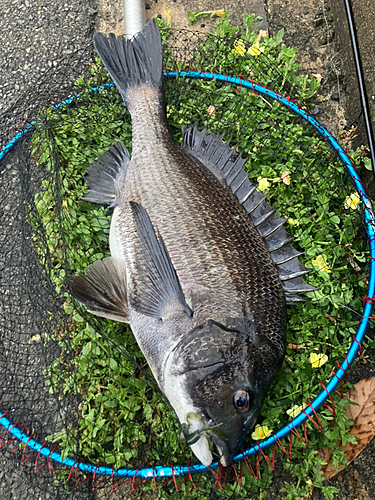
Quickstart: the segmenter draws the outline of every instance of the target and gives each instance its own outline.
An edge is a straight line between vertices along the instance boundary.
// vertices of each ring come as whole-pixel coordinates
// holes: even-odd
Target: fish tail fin
[[[102,33],[94,33],[94,45],[104,65],[124,99],[125,101],[128,87],[136,87],[145,84],[160,88],[162,84],[163,67],[161,38],[159,29],[154,19],[152,19],[146,24],[141,32],[137,34],[131,39],[127,39],[123,36],[116,37],[113,33],[109,33],[109,38]]]

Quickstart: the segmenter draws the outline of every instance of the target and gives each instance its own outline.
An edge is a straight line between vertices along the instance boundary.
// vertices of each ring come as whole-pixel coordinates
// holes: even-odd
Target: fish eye
[[[252,403],[252,394],[250,391],[246,391],[242,389],[240,389],[235,392],[233,396],[233,404],[236,410],[242,413],[244,413],[248,411],[249,410]]]

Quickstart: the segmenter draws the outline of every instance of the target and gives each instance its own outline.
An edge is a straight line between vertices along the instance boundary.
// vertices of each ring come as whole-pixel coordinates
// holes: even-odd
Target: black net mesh
[[[68,495],[83,498],[121,498],[146,479],[134,477],[137,470],[147,467],[191,464],[191,476],[172,478],[155,492],[155,486],[164,480],[151,475],[147,484],[136,489],[145,498],[173,495],[184,480],[180,493],[192,498],[204,493],[206,498],[255,498],[274,481],[274,488],[279,488],[304,460],[306,438],[312,450],[335,443],[349,428],[340,394],[309,423],[290,439],[229,469],[193,474],[196,458],[179,443],[180,430],[172,409],[162,396],[128,327],[93,316],[69,297],[69,282],[73,273],[83,272],[90,263],[109,255],[108,240],[111,210],[79,199],[88,189],[82,177],[87,167],[114,142],[122,139],[131,153],[131,121],[115,87],[90,90],[109,82],[105,71],[91,52],[91,45],[60,68],[52,71],[1,117],[0,128],[3,145],[33,121],[33,125],[1,161],[0,351],[1,413],[18,428],[49,451],[49,457],[23,444],[2,426],[0,433],[1,452],[7,460],[24,465],[29,483],[58,499]],[[249,158],[246,167],[251,181],[257,182],[281,217],[287,218],[286,229],[295,236],[294,247],[305,254],[299,259],[313,270],[305,280],[320,289],[310,293],[309,301],[289,308],[286,359],[264,402],[256,436],[250,432],[242,448],[247,448],[270,431],[276,431],[306,406],[308,398],[315,398],[349,348],[361,314],[368,254],[365,230],[360,217],[361,204],[345,168],[329,145],[321,140],[316,130],[280,103],[240,86],[218,81],[165,78],[165,88],[168,120],[173,135],[181,141],[181,125],[191,123],[222,133]],[[288,77],[279,45],[266,55],[233,38],[204,37],[193,33],[172,31],[164,42],[166,71],[204,71],[247,78],[300,101],[304,90]],[[51,459],[53,451],[74,461],[94,464],[90,475]],[[132,469],[126,484],[114,472],[120,468]],[[90,60],[86,75],[76,72],[84,60]],[[113,476],[102,476],[100,465],[113,470]],[[68,105],[52,107],[77,94]]]

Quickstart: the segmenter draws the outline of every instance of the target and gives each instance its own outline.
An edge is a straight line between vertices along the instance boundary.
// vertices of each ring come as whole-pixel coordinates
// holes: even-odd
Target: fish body
[[[164,98],[161,86],[162,62],[160,35],[155,21],[151,21],[133,41],[96,34],[94,41],[97,50],[126,103],[132,118],[132,159],[121,143],[117,143],[88,169],[90,189],[86,199],[99,203],[110,203],[114,208],[110,232],[110,257],[90,265],[85,275],[73,279],[72,295],[95,314],[129,323],[137,341],[161,389],[174,409],[195,454],[203,464],[210,465],[213,459],[212,443],[216,444],[217,454],[223,465],[229,465],[248,431],[256,420],[268,385],[283,359],[286,318],[286,292],[290,300],[298,300],[295,291],[303,291],[299,276],[307,271],[298,263],[291,280],[291,290],[286,289],[273,255],[256,225],[266,227],[270,238],[282,225],[276,217],[243,174],[241,156],[219,137],[199,132],[195,126],[185,129],[183,145],[179,146],[168,130],[164,109]],[[272,252],[287,262],[295,261],[299,254],[291,249],[287,258],[289,239],[284,239],[280,247]],[[235,194],[222,173],[233,167],[242,181]],[[249,217],[246,203],[250,204],[258,219]]]
[[[141,88],[127,96],[133,124],[133,156],[128,168],[122,192],[116,231],[126,247],[124,252],[129,276],[137,276],[137,246],[134,237],[135,232],[129,200],[136,202],[146,210],[154,227],[158,229],[173,263],[186,300],[194,309],[192,328],[210,319],[225,325],[229,318],[243,318],[244,300],[249,304],[260,334],[268,334],[272,323],[276,337],[281,338],[285,319],[285,301],[284,292],[274,264],[262,239],[245,211],[231,191],[224,185],[200,162],[191,156],[175,142],[167,128],[161,105],[160,92],[150,92],[148,88]],[[144,319],[134,308],[129,307],[130,323],[154,373],[160,369],[160,360],[185,331],[169,332],[164,341],[158,338],[157,355],[154,347],[149,349],[149,342],[155,337],[153,333],[145,335]],[[157,318],[153,318],[154,331],[160,331]],[[163,379],[160,372],[158,380]],[[156,355],[155,364],[152,358]]]

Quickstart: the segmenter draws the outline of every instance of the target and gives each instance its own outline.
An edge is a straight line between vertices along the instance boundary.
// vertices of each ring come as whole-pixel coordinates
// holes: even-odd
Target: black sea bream
[[[286,318],[286,303],[299,300],[297,293],[313,289],[300,277],[308,271],[298,261],[299,253],[290,246],[291,238],[282,227],[283,222],[255,188],[242,168],[246,160],[219,137],[191,126],[184,130],[182,147],[173,139],[167,127],[162,89],[162,46],[158,27],[152,19],[133,40],[96,33],[94,39],[95,47],[131,113],[133,132],[131,161],[124,145],[118,142],[88,169],[90,190],[85,199],[96,203],[111,204],[114,208],[110,232],[110,257],[89,266],[85,275],[73,279],[72,295],[94,314],[129,323],[137,341],[159,385],[178,417],[187,440],[197,458],[207,467],[217,456],[224,466],[231,464],[246,434],[256,421],[268,385],[283,359]]]

